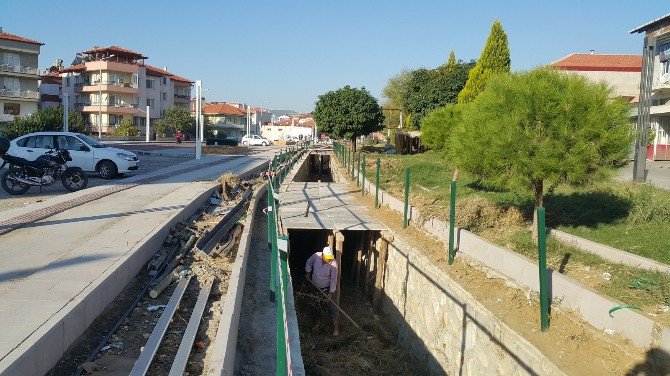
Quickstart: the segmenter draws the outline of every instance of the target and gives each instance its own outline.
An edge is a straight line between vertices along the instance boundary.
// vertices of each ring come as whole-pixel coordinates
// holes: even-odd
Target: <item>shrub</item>
[[[114,136],[121,137],[137,136],[140,135],[140,130],[136,127],[135,127],[130,119],[124,119],[119,125],[118,127],[113,130],[111,134]]]
[[[459,105],[449,104],[430,113],[421,120],[421,142],[427,147],[434,150],[444,150],[448,148],[449,144],[449,139],[452,132],[462,119],[462,106]]]

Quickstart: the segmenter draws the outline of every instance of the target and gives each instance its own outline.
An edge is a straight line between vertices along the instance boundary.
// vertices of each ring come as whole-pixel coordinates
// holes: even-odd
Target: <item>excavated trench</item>
[[[291,270],[303,361],[307,375],[370,375],[427,374],[426,370],[417,365],[397,343],[397,334],[386,321],[379,308],[372,305],[374,293],[379,252],[375,244],[380,237],[380,231],[372,230],[314,229],[289,228],[289,263]],[[358,329],[340,313],[340,335],[334,338],[332,324],[326,311],[326,305],[316,288],[305,279],[305,267],[307,259],[316,252],[321,250],[328,245],[335,251],[340,264],[340,284],[339,305],[363,330]],[[331,155],[324,153],[314,153],[307,157],[294,176],[293,182],[335,182],[334,175],[330,167]]]

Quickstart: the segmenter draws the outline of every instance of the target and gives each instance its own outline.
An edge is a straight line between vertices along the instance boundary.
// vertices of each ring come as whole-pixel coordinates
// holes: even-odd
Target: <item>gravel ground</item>
[[[30,190],[23,195],[19,196],[10,195],[0,188],[0,211],[23,207],[38,202],[40,202],[53,196],[67,193],[61,182],[57,181],[53,185],[49,186],[43,187],[41,193],[39,187],[31,187]],[[123,178],[147,173],[183,162],[187,160],[186,158],[181,158],[146,155],[140,155],[140,166],[139,171],[125,174]],[[93,187],[109,183],[113,184],[123,180],[119,178],[111,180],[106,180],[99,178],[95,173],[88,173],[89,181],[88,187]]]

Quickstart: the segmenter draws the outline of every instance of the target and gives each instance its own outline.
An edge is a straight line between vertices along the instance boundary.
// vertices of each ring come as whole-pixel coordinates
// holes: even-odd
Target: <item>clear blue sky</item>
[[[364,86],[379,98],[388,78],[405,68],[434,67],[444,62],[453,48],[458,59],[477,59],[493,20],[499,18],[509,37],[513,70],[526,69],[549,63],[573,52],[622,53],[641,53],[642,36],[627,34],[630,29],[670,12],[670,6],[666,0],[632,1],[618,0],[540,1],[394,1],[351,0],[271,1],[95,1],[69,0],[60,2],[28,0],[0,0],[0,24],[5,31],[45,42],[40,57],[40,69],[47,68],[57,57],[69,64],[76,53],[94,46],[118,45],[149,55],[147,63],[161,67],[166,66],[174,73],[193,79],[202,79],[207,100],[242,101],[275,109],[311,110],[318,95],[345,85]]]

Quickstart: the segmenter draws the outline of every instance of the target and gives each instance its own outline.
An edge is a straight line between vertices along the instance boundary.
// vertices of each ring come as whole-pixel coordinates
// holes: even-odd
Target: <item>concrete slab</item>
[[[116,296],[162,243],[172,225],[183,218],[189,217],[209,196],[214,184],[209,180],[229,171],[237,174],[267,163],[268,155],[231,159],[215,166],[201,167],[212,158],[182,163],[181,167],[192,167],[191,171],[130,189],[74,208],[4,235],[0,256],[0,330],[3,334],[0,349],[0,375],[42,375],[52,367],[66,349]],[[59,197],[48,204],[53,205]]]

